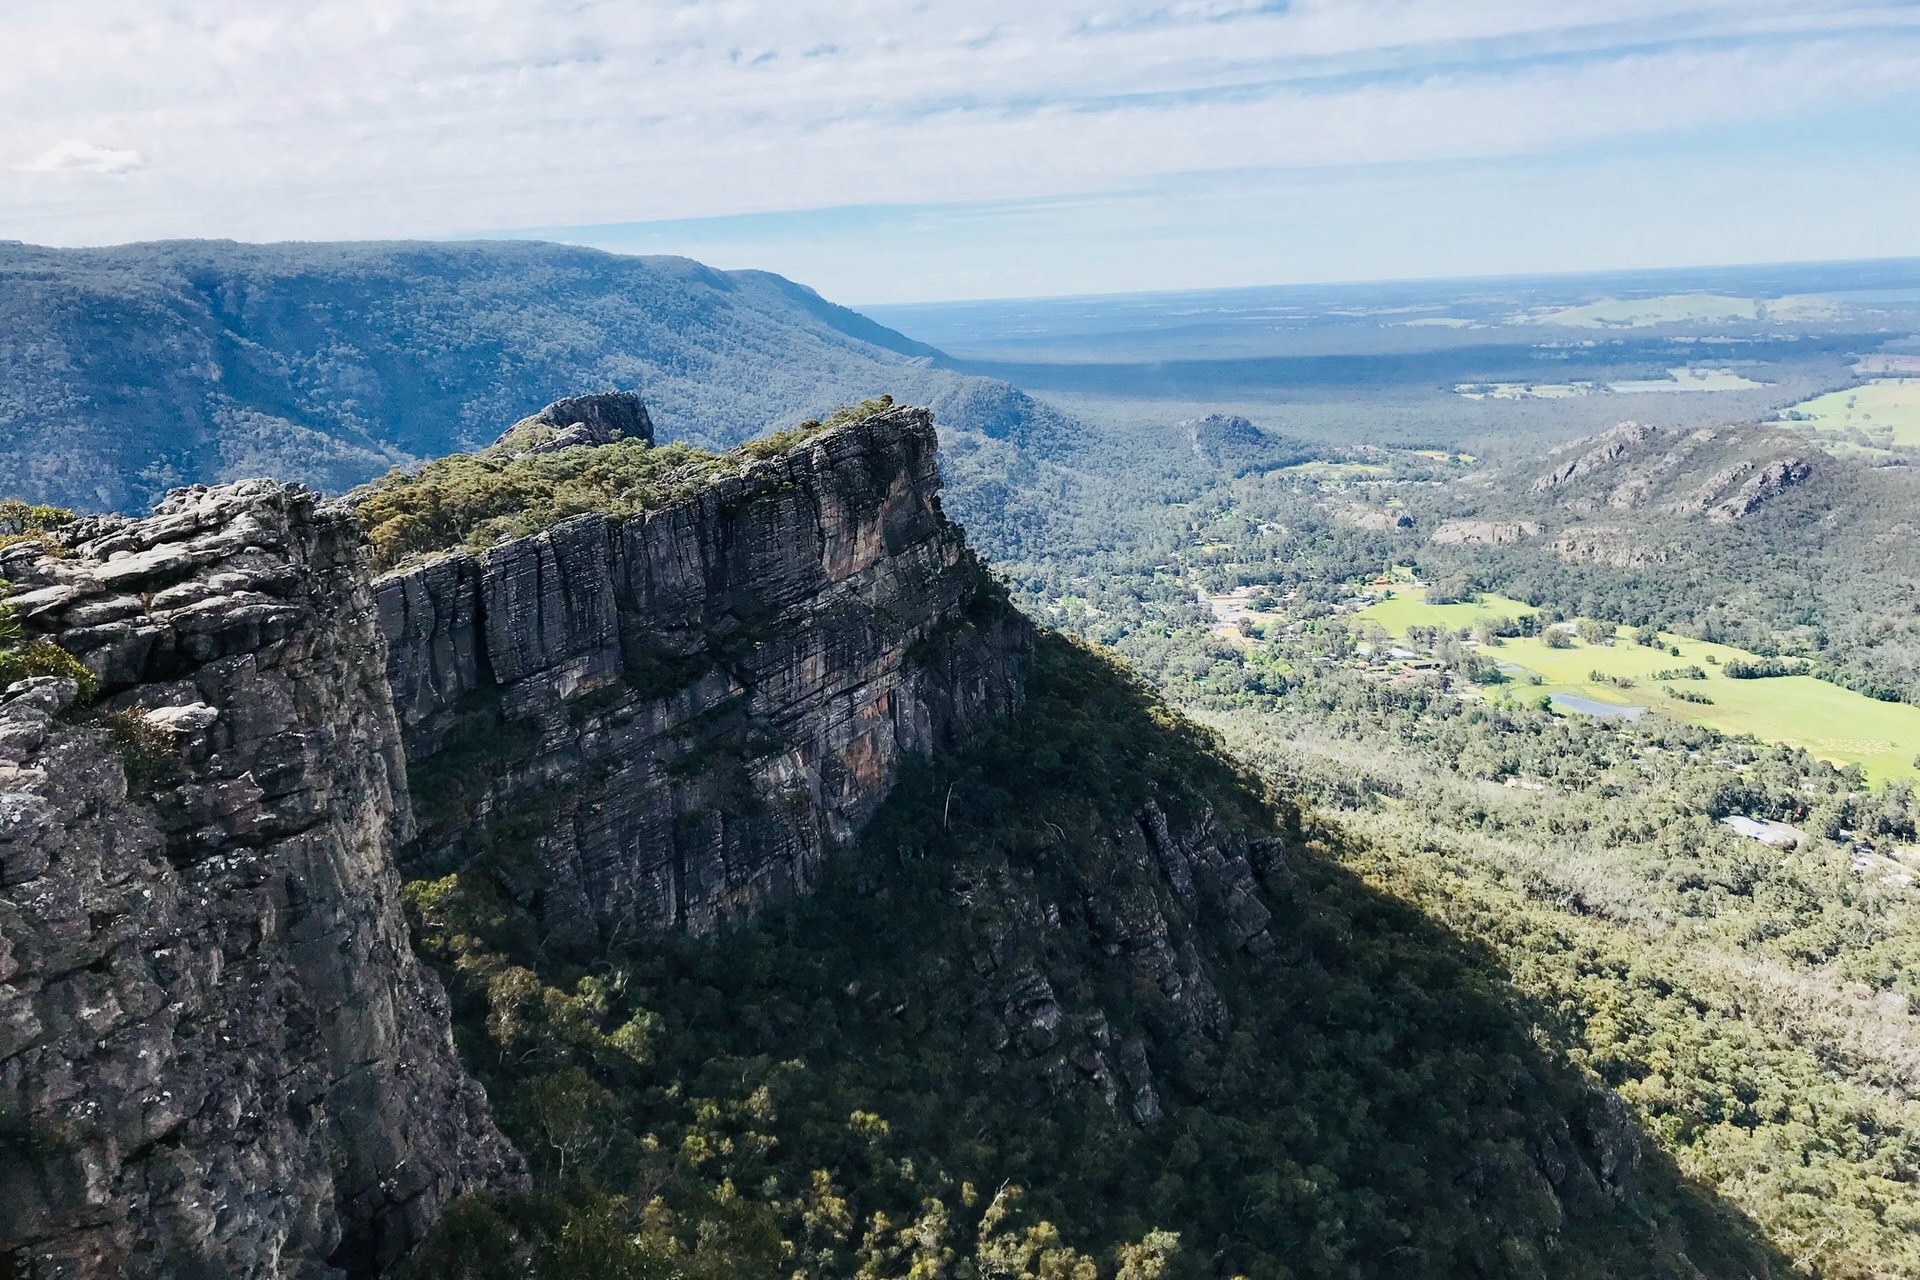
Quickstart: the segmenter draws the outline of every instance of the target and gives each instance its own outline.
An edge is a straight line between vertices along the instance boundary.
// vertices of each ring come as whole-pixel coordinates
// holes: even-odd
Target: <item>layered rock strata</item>
[[[407,1248],[462,1189],[518,1186],[525,1174],[453,1050],[444,993],[410,949],[393,851],[413,830],[404,766],[357,523],[301,489],[250,481],[226,488],[176,491],[151,519],[87,521],[59,556],[19,545],[0,555],[0,572],[30,633],[54,638],[100,677],[103,701],[81,709],[75,681],[45,678],[13,685],[0,700],[0,1273],[49,1277],[326,1277],[370,1275]]]
[[[383,578],[374,589],[422,827],[409,855],[422,875],[481,861],[540,919],[550,944],[587,949],[665,929],[705,932],[815,883],[827,852],[852,836],[883,800],[903,762],[1016,705],[1031,634],[940,511],[935,431],[926,410],[899,409],[826,432],[714,483],[689,501],[634,519],[584,515],[477,555],[458,554]]]
[[[149,519],[90,518],[50,545],[0,551],[13,611],[28,632],[76,654],[100,684],[91,703],[72,680],[39,678],[0,693],[0,1271],[44,1277],[232,1276],[322,1280],[374,1275],[409,1247],[461,1191],[523,1186],[524,1170],[453,1051],[443,990],[409,950],[398,872],[480,864],[532,908],[556,944],[602,945],[667,928],[703,932],[815,883],[823,860],[879,807],[903,763],[1018,703],[1031,634],[940,511],[933,427],[925,411],[901,410],[818,434],[781,457],[749,459],[691,499],[639,519],[581,516],[476,556],[454,555],[372,582],[353,507],[268,481],[176,491]],[[606,427],[621,439],[648,429],[636,400],[610,396],[560,405],[559,430]]]

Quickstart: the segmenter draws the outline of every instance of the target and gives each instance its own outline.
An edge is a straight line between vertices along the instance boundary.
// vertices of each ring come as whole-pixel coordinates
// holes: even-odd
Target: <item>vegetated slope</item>
[[[1481,507],[1447,507],[1465,463],[1394,452],[1374,478],[1334,478],[1322,467],[1166,485],[1142,464],[1131,503],[1064,489],[1053,518],[1090,534],[1010,566],[1019,598],[1033,613],[1110,644],[1181,706],[1221,718],[1233,750],[1328,810],[1354,838],[1338,852],[1342,867],[1494,954],[1522,994],[1528,1025],[1614,1084],[1683,1170],[1740,1205],[1807,1274],[1887,1280],[1919,1273],[1920,1037],[1915,872],[1920,803],[1904,778],[1875,783],[1797,750],[1723,737],[1652,714],[1631,725],[1557,716],[1522,702],[1531,686],[1496,667],[1503,651],[1440,644],[1445,670],[1412,671],[1353,614],[1356,579],[1416,556],[1430,571],[1478,575],[1494,564],[1556,564],[1550,532],[1494,550],[1427,546],[1441,518],[1532,519],[1548,530],[1599,514],[1560,510],[1491,486],[1474,494]],[[1789,821],[1809,835],[1799,850],[1775,850],[1717,823],[1732,814]],[[1251,636],[1222,626],[1197,589],[1214,594],[1245,586]],[[1662,519],[1705,540],[1752,536],[1766,504],[1738,521]],[[1750,575],[1808,572],[1787,536],[1754,552]],[[1351,505],[1418,514],[1414,530],[1370,527],[1341,518]],[[1840,501],[1833,515],[1896,533],[1903,517]],[[1559,467],[1538,458],[1516,471],[1521,489]],[[1459,620],[1520,610],[1485,599]],[[1694,479],[1689,494],[1734,459],[1731,455]],[[1811,479],[1776,501],[1820,492]],[[1875,471],[1866,482],[1896,484],[1900,475]]]
[[[831,863],[816,895],[714,938],[637,944],[567,961],[548,949],[487,858],[408,887],[422,945],[440,964],[454,998],[459,1046],[537,1171],[533,1196],[469,1200],[407,1266],[409,1276],[866,1276],[965,1277],[1742,1276],[1785,1273],[1742,1220],[1681,1183],[1620,1108],[1539,1038],[1487,956],[1356,881],[1332,856],[1333,842],[1241,775],[1207,737],[1166,710],[1109,659],[1051,634],[1041,636],[1024,712],[908,772],[854,849]]]
[[[266,475],[338,491],[402,463],[486,444],[500,428],[564,393],[639,388],[658,417],[662,438],[720,447],[884,391],[936,407],[949,427],[1018,439],[1071,429],[1071,423],[1003,384],[930,368],[931,350],[768,272],[719,272],[686,259],[629,257],[536,242],[243,245],[229,242],[168,242],[79,251],[0,244],[0,470],[10,494],[86,509],[142,508],[172,485]]]
[[[1470,484],[1455,486],[1449,505],[1453,517],[1537,522],[1540,533],[1505,545],[1430,546],[1416,552],[1423,569],[1441,576],[1452,573],[1530,601],[1630,623],[1657,623],[1770,654],[1789,653],[1810,657],[1833,679],[1878,697],[1920,701],[1920,525],[1913,516],[1920,480],[1909,467],[1876,467],[1828,455],[1797,436],[1755,426],[1672,431],[1624,424],[1539,459],[1518,459]]]
[[[1522,993],[1536,1023],[1617,1090],[1688,1176],[1722,1190],[1805,1275],[1880,1279],[1920,1274],[1920,1108],[1919,931],[1910,863],[1920,803],[1905,780],[1868,791],[1856,770],[1838,770],[1796,749],[1733,741],[1656,716],[1616,723],[1488,702],[1435,676],[1396,685],[1338,658],[1332,643],[1317,657],[1294,649],[1291,687],[1278,697],[1211,699],[1207,715],[1244,759],[1302,789],[1355,836],[1343,864],[1440,924],[1485,944]],[[1730,813],[1789,822],[1807,833],[1796,848],[1770,848],[1717,822]]]

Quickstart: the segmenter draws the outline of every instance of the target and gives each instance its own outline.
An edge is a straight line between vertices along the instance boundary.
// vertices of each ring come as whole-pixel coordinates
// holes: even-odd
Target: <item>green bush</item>
[[[98,679],[76,658],[46,638],[27,642],[17,616],[8,602],[9,584],[0,581],[0,691],[18,680],[42,676],[71,678],[79,685],[82,699],[90,699],[98,693]],[[0,503],[0,522],[4,522],[7,503]]]
[[[570,516],[593,512],[628,518],[686,500],[721,477],[737,474],[745,462],[780,457],[811,436],[892,408],[890,396],[839,409],[824,421],[810,421],[721,455],[678,443],[656,446],[634,439],[539,453],[514,453],[511,440],[479,452],[436,459],[414,470],[396,470],[355,492],[356,506],[371,541],[374,568],[385,571],[413,557],[460,549],[476,552],[498,543],[538,532]]]
[[[28,541],[45,541],[43,535],[61,528],[75,520],[75,514],[70,510],[50,505],[30,503],[17,498],[0,499],[0,548]]]
[[[38,639],[21,647],[0,652],[0,690],[17,681],[34,677],[51,676],[73,679],[79,686],[82,699],[87,701],[97,694],[99,686],[98,678],[72,655],[49,640]]]
[[[1750,679],[1773,678],[1804,674],[1808,671],[1803,663],[1777,658],[1762,658],[1754,660],[1730,659],[1722,665],[1722,672],[1726,677],[1734,679]]]

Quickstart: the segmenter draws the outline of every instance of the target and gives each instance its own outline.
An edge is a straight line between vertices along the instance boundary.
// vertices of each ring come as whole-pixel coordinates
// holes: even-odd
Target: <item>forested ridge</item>
[[[933,404],[951,425],[1005,438],[1071,430],[1065,418],[1002,383],[930,368],[932,350],[769,272],[721,272],[683,258],[642,258],[534,242],[285,244],[179,241],[101,249],[53,249],[0,243],[0,468],[8,494],[88,510],[143,510],[173,486],[267,475],[338,492],[399,465],[486,445],[505,425],[567,393],[642,388],[666,440],[719,449],[882,392]]]

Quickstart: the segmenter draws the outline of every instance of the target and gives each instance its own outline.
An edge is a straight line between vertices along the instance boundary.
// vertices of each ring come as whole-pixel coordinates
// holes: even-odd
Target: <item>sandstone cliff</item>
[[[1018,702],[1031,635],[939,509],[934,430],[925,410],[899,410],[818,434],[784,455],[752,460],[690,499],[637,519],[578,516],[531,537],[372,580],[353,508],[267,481],[177,491],[147,520],[87,519],[55,546],[16,545],[0,558],[22,624],[78,656],[101,682],[91,706],[70,679],[21,682],[0,694],[0,1266],[58,1276],[371,1276],[410,1246],[461,1190],[524,1185],[524,1168],[453,1052],[445,994],[409,948],[397,867],[485,864],[549,927],[554,942],[589,945],[660,929],[707,930],[816,883],[823,858],[872,816],[908,755],[930,750]]]
[[[665,927],[702,933],[815,881],[826,852],[852,836],[885,796],[904,757],[934,749],[985,718],[1009,711],[1018,699],[1029,633],[940,510],[935,431],[925,409],[896,409],[828,432],[711,485],[689,501],[625,521],[587,514],[475,556],[456,555],[381,579],[374,591],[423,823],[408,856],[424,871],[483,858],[559,943],[587,948]]]
[[[525,1175],[453,1053],[444,994],[410,950],[392,851],[412,830],[398,730],[384,683],[357,525],[302,490],[252,481],[221,490],[179,490],[146,521],[90,521],[63,557],[16,546],[0,566],[26,624],[82,657],[100,678],[110,714],[74,717],[72,680],[16,684],[0,703],[0,1107],[0,1238],[42,1277],[367,1275],[417,1239],[451,1197],[467,1187],[516,1185]]]

